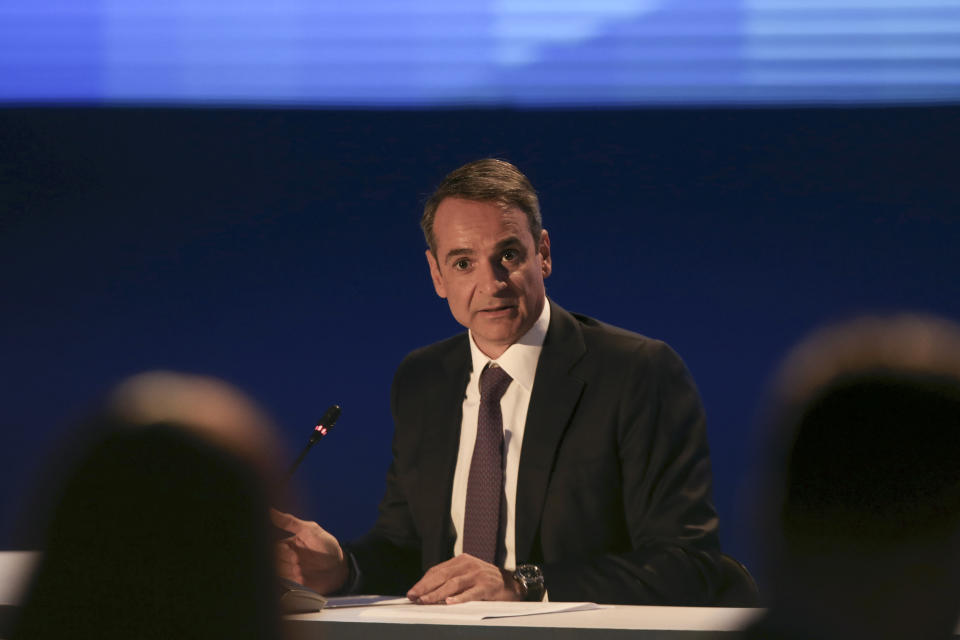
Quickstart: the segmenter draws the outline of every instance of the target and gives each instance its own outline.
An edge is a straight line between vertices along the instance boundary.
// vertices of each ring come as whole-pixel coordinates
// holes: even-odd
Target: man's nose
[[[482,268],[480,276],[481,279],[480,286],[482,292],[489,295],[494,294],[507,287],[508,271],[498,262],[486,262],[484,268]]]

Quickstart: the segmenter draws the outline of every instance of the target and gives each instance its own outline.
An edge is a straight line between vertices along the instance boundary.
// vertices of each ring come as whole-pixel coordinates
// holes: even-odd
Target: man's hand
[[[452,604],[478,600],[522,600],[521,587],[513,578],[512,573],[497,567],[468,554],[462,554],[454,558],[430,568],[422,578],[408,591],[407,596],[410,600],[419,604],[434,604],[439,603]]]
[[[335,537],[314,522],[300,520],[292,515],[271,509],[271,517],[274,525],[294,535],[277,542],[277,565],[279,576],[295,581],[323,594],[327,594],[342,588],[348,578],[349,570],[343,551]]]

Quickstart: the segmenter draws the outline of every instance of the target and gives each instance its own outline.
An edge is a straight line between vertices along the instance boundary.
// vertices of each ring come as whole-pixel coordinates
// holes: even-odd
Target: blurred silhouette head
[[[159,372],[135,376],[119,386],[102,411],[84,425],[90,439],[64,478],[62,487],[50,510],[42,560],[13,632],[16,638],[77,637],[118,638],[265,638],[277,636],[278,618],[271,534],[267,510],[272,490],[275,446],[269,421],[244,395],[226,384],[213,379]]]
[[[800,629],[816,630],[819,637],[951,637],[960,607],[960,328],[943,320],[917,316],[866,318],[824,329],[799,345],[786,360],[779,374],[765,421],[775,446],[769,464],[763,540],[769,544],[767,559],[772,615]]]

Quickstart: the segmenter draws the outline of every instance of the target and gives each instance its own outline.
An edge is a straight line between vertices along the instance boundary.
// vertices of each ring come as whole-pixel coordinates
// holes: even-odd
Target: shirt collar
[[[498,359],[492,360],[477,347],[470,331],[470,343],[473,370],[477,375],[476,379],[479,380],[479,373],[489,362],[494,362],[508,373],[514,381],[523,387],[527,391],[531,393],[539,358],[549,325],[550,319],[550,300],[545,299],[543,309],[539,317],[532,327],[503,353]]]

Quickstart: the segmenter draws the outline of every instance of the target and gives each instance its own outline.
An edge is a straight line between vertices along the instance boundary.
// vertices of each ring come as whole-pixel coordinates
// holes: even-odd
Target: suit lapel
[[[469,345],[464,341],[461,348],[453,349],[443,358],[443,378],[434,385],[425,385],[427,395],[424,400],[423,421],[423,437],[419,459],[419,500],[423,506],[423,512],[431,521],[423,529],[423,534],[434,539],[425,542],[424,552],[435,556],[425,558],[428,566],[447,559],[453,549],[453,533],[450,521],[450,512],[453,478],[458,453],[463,399],[471,368]]]
[[[551,302],[551,321],[538,364],[525,427],[517,482],[516,519],[516,559],[518,563],[529,559],[541,515],[556,451],[583,390],[584,382],[569,373],[574,364],[582,357],[586,350],[578,324],[570,314]]]

